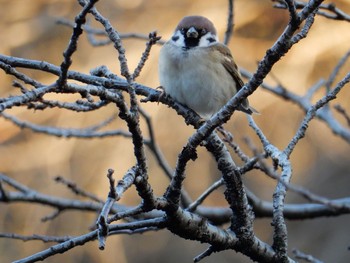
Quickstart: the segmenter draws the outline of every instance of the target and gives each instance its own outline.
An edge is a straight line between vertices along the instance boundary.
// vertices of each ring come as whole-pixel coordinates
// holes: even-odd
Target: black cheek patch
[[[216,42],[215,38],[211,37],[208,37],[207,40],[211,43]]]
[[[179,36],[173,36],[172,39],[175,43],[179,38]]]

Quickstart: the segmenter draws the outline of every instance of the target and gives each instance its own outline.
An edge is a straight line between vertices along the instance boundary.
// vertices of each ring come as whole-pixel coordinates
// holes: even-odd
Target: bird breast
[[[203,118],[208,119],[222,107],[236,92],[236,88],[235,83],[230,75],[222,64],[220,52],[206,47],[197,47],[186,50],[184,50],[170,43],[166,43],[163,47],[160,54],[159,65],[159,73],[160,83],[163,87],[166,93],[179,102],[189,107],[199,114]]]

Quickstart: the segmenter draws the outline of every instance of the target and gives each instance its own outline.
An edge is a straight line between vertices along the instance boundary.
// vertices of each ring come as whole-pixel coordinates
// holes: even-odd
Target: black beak
[[[189,28],[186,34],[187,37],[190,38],[198,38],[199,34],[197,30],[193,27],[192,27],[190,28]]]

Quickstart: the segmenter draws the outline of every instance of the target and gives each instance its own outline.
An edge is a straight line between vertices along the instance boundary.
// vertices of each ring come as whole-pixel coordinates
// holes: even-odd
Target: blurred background
[[[135,163],[131,142],[124,138],[84,139],[68,139],[52,137],[16,127],[10,122],[0,118],[0,171],[26,185],[42,193],[69,198],[76,198],[65,186],[56,184],[52,178],[59,175],[75,182],[81,187],[105,199],[108,193],[107,168],[115,169],[115,178],[119,179]],[[71,28],[56,24],[57,19],[63,18],[73,20],[81,8],[75,0],[36,0],[29,3],[25,0],[0,0],[0,53],[13,56],[45,61],[59,65],[72,32]],[[350,195],[350,145],[334,135],[324,123],[314,119],[310,125],[305,138],[299,143],[292,155],[293,173],[292,182],[328,198],[342,198]],[[330,20],[318,16],[308,38],[296,45],[272,70],[278,81],[291,91],[301,95],[319,80],[328,78],[337,62],[350,48],[350,23]],[[113,25],[121,33],[135,32],[146,34],[156,29],[165,41],[169,39],[175,26],[183,16],[196,14],[206,16],[216,25],[222,41],[226,27],[228,1],[192,0],[156,0],[152,1],[138,0],[98,1],[97,8]],[[207,244],[184,240],[165,230],[141,235],[108,237],[106,251],[99,251],[97,242],[91,242],[81,247],[77,247],[66,253],[49,258],[45,262],[177,262],[192,262],[193,258],[207,248]],[[289,19],[288,11],[273,9],[273,1],[249,0],[235,0],[235,31],[229,45],[238,65],[252,72],[256,69],[257,63],[282,32]],[[288,222],[290,249],[296,248],[326,262],[348,262],[350,240],[349,215],[340,217]],[[56,219],[43,223],[40,219],[52,213],[52,209],[38,205],[0,203],[0,232],[15,233],[25,235],[39,234],[46,235],[78,235],[88,232],[88,228],[95,223],[96,213],[64,212]],[[249,98],[250,103],[262,114],[254,117],[269,140],[281,149],[285,147],[297,130],[304,113],[294,104],[287,102],[260,88]],[[177,155],[193,132],[174,111],[161,104],[147,103],[141,106],[152,116],[156,139],[172,168],[175,164]],[[67,128],[81,128],[99,123],[116,113],[116,108],[111,105],[98,111],[89,113],[76,113],[65,110],[49,109],[41,112],[18,108],[6,112],[21,119],[42,125]],[[97,66],[104,65],[119,75],[117,53],[112,46],[92,47],[84,34],[80,39],[77,51],[74,55],[72,69],[86,73]],[[189,164],[185,184],[194,199],[205,189],[220,177],[214,161],[205,149],[199,149],[199,160]],[[0,262],[8,262],[28,256],[50,246],[39,241],[24,242],[8,239],[0,239]],[[245,115],[237,112],[224,127],[234,134],[234,139],[247,154],[251,153],[242,138],[247,135],[260,149],[259,141],[249,127]],[[245,176],[244,181],[248,188],[265,200],[270,201],[276,182],[257,172],[251,172]],[[137,82],[154,88],[158,86],[157,63],[160,46],[155,46]],[[156,194],[162,195],[169,181],[158,167],[155,158],[147,151],[150,181]],[[130,69],[135,68],[145,47],[145,40],[128,39],[123,41]],[[251,262],[247,258],[232,251],[225,251],[211,256],[202,262]],[[261,239],[267,242],[272,242],[271,219],[256,219],[255,229]],[[0,97],[19,94],[11,85],[13,78],[0,71]],[[350,89],[346,86],[331,105],[340,104],[350,113]],[[25,70],[24,72],[46,84],[52,83],[56,78],[48,74]],[[227,206],[220,189],[204,203],[208,205]],[[138,204],[139,199],[134,189],[130,189],[119,202],[130,205]],[[52,100],[73,101],[78,98],[71,95],[49,95]],[[350,3],[346,0],[332,1],[345,12],[350,13]],[[296,195],[288,192],[287,203],[306,202]],[[126,126],[118,118],[106,128],[113,129]],[[349,61],[340,72],[337,80],[341,79],[350,69]],[[315,96],[314,102],[325,93],[321,89]],[[276,84],[276,79],[269,77],[265,80],[270,84]],[[344,118],[335,112],[336,118],[345,125]],[[102,28],[91,19],[91,25]],[[147,138],[146,127],[143,122],[144,134]]]

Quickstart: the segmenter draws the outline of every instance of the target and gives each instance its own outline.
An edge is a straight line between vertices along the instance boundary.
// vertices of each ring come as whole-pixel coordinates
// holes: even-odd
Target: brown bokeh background
[[[55,176],[60,175],[76,182],[80,186],[104,199],[108,191],[108,183],[105,176],[108,168],[115,168],[115,177],[120,178],[134,162],[131,141],[121,138],[111,138],[87,140],[58,138],[19,129],[8,121],[0,119],[0,171],[40,192],[68,198],[76,197],[68,190],[52,181]],[[72,29],[55,23],[57,18],[73,19],[81,9],[75,0],[0,0],[0,50],[2,54],[47,61],[59,66]],[[293,173],[293,183],[299,184],[323,196],[334,198],[349,196],[350,154],[349,145],[334,135],[324,123],[314,120],[310,125],[307,135],[299,144],[292,155]],[[338,61],[350,47],[350,24],[317,17],[309,37],[294,47],[273,69],[274,74],[282,84],[295,93],[302,94],[321,78],[327,78]],[[100,11],[121,33],[132,32],[147,34],[156,29],[165,40],[169,38],[179,19],[186,15],[197,14],[206,16],[214,22],[222,40],[225,32],[227,11],[227,0],[213,1],[205,0],[187,1],[105,0],[96,4]],[[99,251],[97,242],[91,242],[61,255],[57,255],[44,262],[191,262],[192,258],[207,248],[207,244],[183,240],[165,230],[141,235],[109,237],[105,251]],[[284,10],[273,9],[271,1],[251,0],[237,0],[235,7],[235,33],[229,45],[239,66],[254,72],[257,63],[283,30],[288,20],[288,13]],[[349,216],[300,221],[288,221],[290,249],[297,248],[326,262],[346,262],[349,257],[350,231],[348,226]],[[39,220],[52,213],[52,209],[37,205],[0,203],[0,232],[11,232],[19,234],[78,235],[85,233],[94,222],[96,215],[91,213],[65,212],[55,219],[44,223]],[[262,113],[254,118],[271,142],[283,149],[295,133],[304,115],[298,107],[259,88],[250,98],[251,104]],[[156,103],[148,103],[141,105],[152,115],[157,141],[169,162],[173,168],[179,151],[193,132],[174,111]],[[115,113],[115,108],[111,105],[98,111],[89,113],[74,113],[64,110],[29,111],[23,108],[6,111],[22,119],[38,124],[69,128],[81,128],[98,123]],[[87,73],[98,65],[106,65],[113,71],[119,73],[117,54],[112,46],[92,47],[83,35],[80,40],[78,50],[74,55],[72,69]],[[186,186],[194,199],[220,176],[210,155],[203,149],[199,149],[199,159],[188,166]],[[0,262],[7,262],[27,256],[44,249],[50,245],[38,241],[26,242],[0,238]],[[247,135],[261,148],[255,135],[248,126],[245,115],[237,112],[225,127],[233,133],[236,140],[244,150],[249,151],[242,138]],[[246,185],[265,200],[271,200],[275,182],[258,173],[252,172],[244,178]],[[138,81],[151,87],[158,87],[157,62],[160,46],[155,46]],[[156,194],[162,195],[168,182],[151,153],[147,151],[150,179]],[[145,46],[143,40],[127,39],[124,43],[130,68],[134,68],[137,64]],[[202,262],[251,262],[243,256],[232,251],[216,253]],[[256,219],[255,229],[261,239],[270,242],[272,237],[271,219]],[[13,78],[0,71],[0,92],[2,97],[19,93],[10,85]],[[339,103],[350,112],[349,98],[350,94],[349,87],[345,87],[333,104]],[[226,206],[221,189],[205,202],[209,205]],[[56,81],[54,77],[40,72],[24,71],[46,84]],[[139,199],[133,188],[120,201],[130,205],[138,203]],[[345,11],[350,13],[350,4],[345,0],[332,1]],[[298,202],[304,200],[292,193],[288,193],[287,202]],[[61,96],[50,96],[50,98],[71,101],[77,98],[71,95]],[[107,128],[125,127],[121,120],[115,120]],[[338,80],[350,70],[350,62],[340,72]],[[335,113],[336,118],[346,124],[341,115]],[[267,82],[275,85],[275,80],[268,76]],[[316,95],[315,100],[324,94],[322,89]]]

